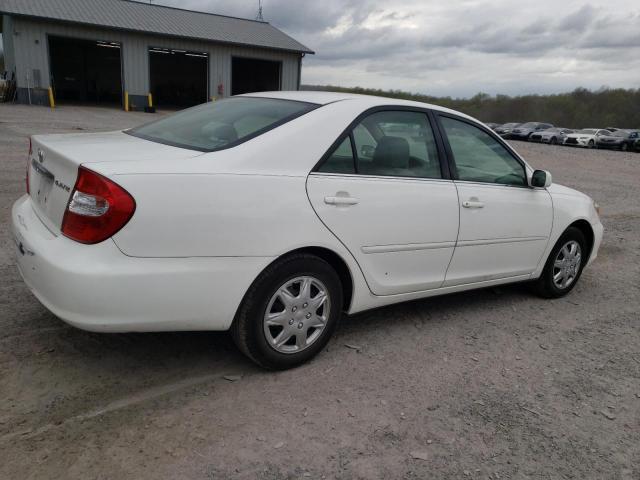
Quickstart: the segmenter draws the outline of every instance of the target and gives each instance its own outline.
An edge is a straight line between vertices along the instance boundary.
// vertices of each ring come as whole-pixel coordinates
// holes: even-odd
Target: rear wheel
[[[342,308],[342,286],[338,275],[326,261],[309,254],[297,254],[277,260],[258,277],[245,296],[231,328],[233,339],[240,349],[257,364],[268,369],[285,369],[297,366],[309,360],[322,350],[329,340],[339,320]]]
[[[535,286],[538,293],[545,298],[557,298],[565,295],[573,289],[580,277],[585,263],[587,259],[585,254],[587,246],[585,238],[582,232],[578,229],[574,227],[569,227],[563,234],[557,242],[548,258],[541,276],[536,282]]]

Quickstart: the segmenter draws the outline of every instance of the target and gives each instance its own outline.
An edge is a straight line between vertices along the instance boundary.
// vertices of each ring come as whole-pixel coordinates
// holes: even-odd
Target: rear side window
[[[317,171],[328,173],[355,174],[355,164],[351,141],[351,139],[348,135],[344,140],[325,161]]]
[[[477,127],[465,122],[446,117],[440,117],[443,126],[451,148],[454,158],[459,180],[476,182],[523,186],[527,185],[524,166],[513,157],[507,149],[489,134]]]
[[[408,111],[381,111],[367,116],[349,132],[349,136],[334,150],[319,168],[319,172],[336,173],[353,173],[378,176],[424,178],[442,178],[440,164],[435,139],[428,118],[424,113]]]
[[[156,142],[194,150],[208,152],[232,147],[268,131],[316,108],[316,104],[286,100],[251,97],[236,97],[201,105],[175,113],[152,123],[126,131],[130,135]]]

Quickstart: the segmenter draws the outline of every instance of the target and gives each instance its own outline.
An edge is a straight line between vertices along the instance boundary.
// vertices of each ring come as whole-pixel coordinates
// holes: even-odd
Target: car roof
[[[411,107],[426,108],[443,112],[447,112],[478,121],[467,115],[457,111],[431,104],[387,97],[337,92],[317,91],[273,91],[269,92],[259,92],[241,95],[244,96],[279,99],[313,103],[321,105],[350,100],[356,100],[363,106],[367,108],[382,106],[406,106]]]

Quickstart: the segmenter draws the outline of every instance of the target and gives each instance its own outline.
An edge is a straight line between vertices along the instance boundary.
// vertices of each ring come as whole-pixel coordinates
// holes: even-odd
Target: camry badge
[[[45,154],[43,150],[42,149],[38,149],[37,155],[38,153],[38,159],[40,163],[43,163],[45,158]]]

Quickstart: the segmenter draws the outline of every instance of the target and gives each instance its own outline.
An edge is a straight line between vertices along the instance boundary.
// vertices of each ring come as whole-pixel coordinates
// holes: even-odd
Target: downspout
[[[299,58],[298,67],[298,73],[297,86],[297,90],[300,90],[301,84],[301,74],[302,60],[305,56],[306,55],[303,51],[300,56]]]

